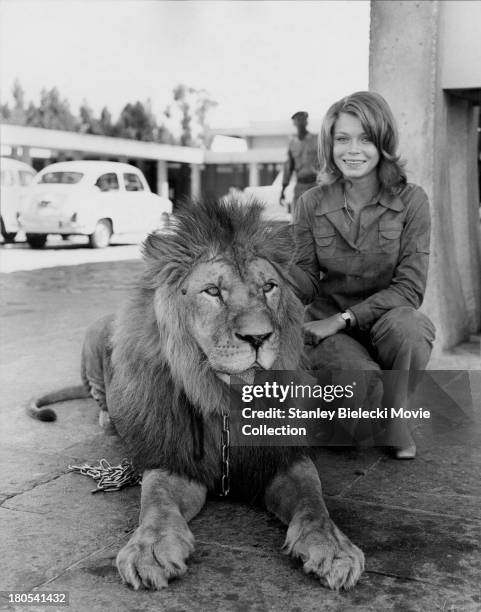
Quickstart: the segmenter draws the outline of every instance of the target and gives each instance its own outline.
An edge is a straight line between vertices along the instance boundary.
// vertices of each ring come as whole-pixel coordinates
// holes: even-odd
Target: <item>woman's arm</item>
[[[361,302],[350,307],[360,329],[368,329],[384,312],[400,306],[410,306],[417,309],[422,303],[426,286],[429,257],[430,233],[430,216],[428,199],[425,192],[418,187],[413,190],[412,198],[406,205],[408,209],[401,237],[399,258],[390,285],[385,289],[380,290]]]

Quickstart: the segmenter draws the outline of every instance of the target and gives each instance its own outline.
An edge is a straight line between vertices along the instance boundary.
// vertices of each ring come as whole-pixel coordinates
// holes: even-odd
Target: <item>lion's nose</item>
[[[256,350],[273,334],[270,332],[265,334],[251,335],[243,335],[236,333],[236,337],[243,341],[248,342]]]

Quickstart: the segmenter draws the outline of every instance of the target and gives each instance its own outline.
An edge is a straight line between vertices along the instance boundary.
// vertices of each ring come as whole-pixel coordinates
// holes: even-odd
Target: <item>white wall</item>
[[[481,88],[481,0],[445,0],[440,3],[440,36],[443,46],[443,57],[441,67],[440,82],[442,89],[473,88]]]

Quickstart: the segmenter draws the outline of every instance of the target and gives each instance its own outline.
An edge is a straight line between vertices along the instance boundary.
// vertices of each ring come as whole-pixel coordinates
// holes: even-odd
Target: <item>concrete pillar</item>
[[[191,191],[190,196],[197,199],[201,197],[201,193],[202,189],[201,184],[201,166],[198,164],[190,164],[191,174],[191,185],[190,183]]]
[[[254,187],[259,185],[259,167],[257,163],[252,161],[249,165],[249,186]]]
[[[168,172],[167,169],[167,162],[163,160],[157,160],[157,177],[156,190],[158,195],[168,198],[169,196]]]
[[[373,0],[371,6],[369,88],[384,95],[390,105],[398,122],[400,137],[400,152],[407,162],[408,180],[423,187],[430,199],[432,220],[431,253],[427,292],[422,309],[434,322],[437,328],[436,350],[452,347],[480,328],[481,267],[479,251],[479,221],[475,218],[478,214],[477,177],[473,139],[475,135],[475,113],[472,105],[462,100],[457,101],[441,89],[440,81],[440,66],[443,59],[443,42],[440,27],[443,2],[434,1],[422,2]]]

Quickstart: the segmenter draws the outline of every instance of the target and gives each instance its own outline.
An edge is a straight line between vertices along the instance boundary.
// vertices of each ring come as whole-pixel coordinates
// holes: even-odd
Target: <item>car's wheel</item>
[[[27,233],[26,236],[27,243],[29,244],[31,248],[35,249],[39,249],[44,247],[46,243],[47,239],[47,234],[31,234]]]
[[[104,248],[109,245],[112,232],[111,223],[107,220],[100,220],[97,224],[93,233],[89,235],[89,243],[91,248]]]
[[[1,234],[6,244],[7,243],[13,243],[17,234],[16,232],[7,232],[4,223],[3,218],[0,218],[0,226]]]

